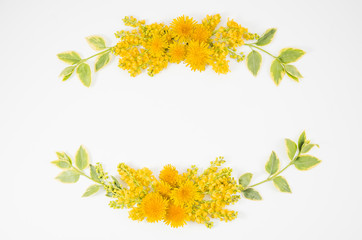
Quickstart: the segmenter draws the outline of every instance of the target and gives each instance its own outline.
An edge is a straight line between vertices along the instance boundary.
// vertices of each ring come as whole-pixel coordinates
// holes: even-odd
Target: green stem
[[[277,57],[265,50],[259,47],[254,45],[255,44],[251,44],[245,43],[245,45],[251,47],[251,48],[255,48],[266,53],[276,59],[278,59],[278,57]]]
[[[83,171],[79,170],[72,165],[72,169],[81,175],[88,178],[89,179],[99,184],[100,182],[97,181],[93,179],[84,173]]]
[[[108,48],[103,51],[97,53],[85,59],[81,59],[83,60],[79,62],[84,62],[94,57],[105,53],[110,52],[113,47],[110,47]]]
[[[294,157],[292,161],[282,169],[274,174],[270,176],[266,179],[260,182],[247,187],[247,188],[251,188],[257,186],[261,184],[272,180],[279,175],[284,171],[290,166],[294,164],[295,160],[299,157],[300,153],[300,151],[298,151],[298,154]]]

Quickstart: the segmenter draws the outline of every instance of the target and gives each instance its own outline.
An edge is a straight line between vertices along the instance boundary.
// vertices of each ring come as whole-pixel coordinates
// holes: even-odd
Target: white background
[[[361,230],[362,201],[361,184],[362,160],[360,151],[362,144],[362,97],[361,58],[362,56],[361,1],[269,1],[120,1],[2,1],[0,3],[0,74],[0,113],[1,209],[0,239],[195,239],[201,237],[207,239],[233,238],[244,239],[362,239]],[[163,224],[140,223],[129,220],[127,211],[109,209],[107,198],[102,194],[86,199],[80,197],[90,183],[84,178],[76,184],[62,184],[53,179],[61,171],[49,163],[56,158],[55,151],[67,151],[72,157],[80,144],[84,144],[89,151],[93,163],[100,161],[111,174],[116,174],[117,163],[125,162],[134,167],[148,167],[157,172],[169,162],[181,170],[195,164],[204,169],[212,159],[220,155],[225,156],[236,177],[247,171],[254,173],[254,182],[265,179],[264,165],[271,151],[275,150],[285,165],[287,161],[284,145],[284,137],[295,139],[305,129],[310,140],[321,145],[311,153],[324,161],[317,167],[304,173],[292,168],[284,173],[294,194],[279,193],[270,182],[257,188],[265,199],[261,203],[243,199],[231,208],[239,211],[239,218],[229,223],[216,221],[213,230],[193,223],[183,228],[173,229]],[[94,34],[102,34],[111,46],[116,43],[114,31],[125,29],[121,21],[124,16],[131,15],[152,22],[169,22],[172,18],[185,14],[200,20],[207,14],[221,13],[224,23],[231,17],[253,32],[262,33],[269,27],[278,27],[277,35],[267,49],[276,54],[283,47],[303,48],[307,53],[296,65],[305,77],[299,84],[285,77],[278,88],[269,77],[270,56],[263,55],[263,64],[259,76],[255,79],[248,71],[244,63],[230,63],[231,72],[220,77],[210,70],[195,73],[182,65],[170,65],[166,70],[152,78],[145,74],[132,78],[117,66],[117,60],[95,75],[92,85],[88,90],[75,76],[63,83],[57,76],[66,65],[55,58],[57,53],[67,50],[77,50],[84,58],[94,53],[86,44],[84,37]]]

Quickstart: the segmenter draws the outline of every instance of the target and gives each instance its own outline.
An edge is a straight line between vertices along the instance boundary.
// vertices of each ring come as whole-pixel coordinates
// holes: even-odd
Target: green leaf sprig
[[[295,66],[290,64],[300,59],[305,53],[303,50],[294,48],[285,48],[281,50],[278,56],[276,56],[261,48],[261,46],[264,46],[270,43],[273,39],[276,32],[276,28],[271,28],[266,31],[256,42],[252,43],[246,43],[245,45],[250,47],[252,51],[248,54],[246,60],[247,66],[251,73],[255,76],[257,75],[260,69],[262,61],[262,55],[256,50],[259,50],[265,53],[274,58],[270,68],[270,73],[271,77],[276,85],[279,85],[283,78],[286,73],[291,79],[292,79],[298,82],[300,78],[304,78]]]
[[[80,146],[75,156],[75,166],[72,160],[66,153],[62,152],[57,152],[58,159],[51,162],[55,165],[64,170],[55,178],[59,181],[65,183],[77,183],[81,175],[96,183],[89,186],[81,197],[88,197],[96,193],[101,189],[105,189],[107,193],[105,195],[110,197],[115,195],[117,191],[121,189],[121,186],[118,181],[115,177],[111,176],[112,180],[110,181],[107,173],[104,172],[102,166],[99,162],[94,166],[89,163],[89,156],[87,150],[82,146]],[[89,175],[86,174],[84,170],[89,169]]]
[[[89,87],[91,84],[91,67],[86,61],[92,58],[97,57],[95,62],[94,71],[97,72],[105,66],[110,62],[112,56],[111,52],[113,47],[106,47],[105,41],[102,37],[98,36],[90,36],[86,38],[88,43],[92,49],[99,52],[87,58],[82,59],[78,53],[74,51],[70,51],[64,52],[57,54],[58,58],[71,66],[67,67],[59,74],[63,81],[65,81],[70,78],[75,70],[78,77],[85,87]]]
[[[281,192],[292,193],[291,189],[287,181],[281,174],[288,168],[293,165],[299,170],[304,171],[308,170],[318,165],[322,161],[317,158],[313,156],[307,154],[314,146],[319,147],[319,144],[312,144],[306,137],[305,131],[299,136],[298,143],[296,143],[289,139],[285,139],[285,143],[288,157],[290,161],[284,168],[280,169],[280,161],[276,153],[273,151],[270,156],[265,166],[265,170],[269,175],[266,179],[260,182],[250,185],[251,180],[254,174],[250,173],[246,173],[240,176],[239,183],[242,188],[242,193],[245,198],[252,200],[262,200],[262,198],[258,191],[255,190],[254,187],[270,181],[272,181],[275,187]]]

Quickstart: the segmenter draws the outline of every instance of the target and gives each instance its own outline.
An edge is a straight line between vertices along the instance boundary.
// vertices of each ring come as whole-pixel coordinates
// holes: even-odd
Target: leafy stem
[[[95,180],[89,176],[84,173],[84,172],[78,169],[72,165],[71,164],[71,169],[75,171],[79,174],[97,183],[101,183],[100,182]]]
[[[97,53],[87,58],[81,60],[77,65],[83,62],[85,62],[90,59],[99,55],[101,55],[107,53],[111,51],[113,47],[108,47],[110,48],[107,48],[103,51]]]
[[[264,52],[265,53],[266,53],[276,59],[278,59],[278,57],[277,57],[265,50],[253,44],[244,43],[246,44],[244,45],[251,47],[251,48],[255,48],[259,50]]]
[[[274,174],[271,175],[266,179],[258,183],[252,185],[247,188],[251,188],[262,184],[266,182],[268,182],[272,180],[286,170],[289,166],[293,165],[295,161],[300,155],[300,151],[298,151],[298,153],[294,158],[293,160],[289,162],[290,163],[285,166],[285,167]]]

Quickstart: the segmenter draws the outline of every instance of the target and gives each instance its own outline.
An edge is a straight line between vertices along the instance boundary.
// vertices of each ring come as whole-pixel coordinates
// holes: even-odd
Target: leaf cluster
[[[88,88],[91,84],[92,74],[90,65],[86,61],[91,58],[97,57],[95,63],[94,67],[94,71],[97,72],[109,63],[112,55],[110,50],[113,48],[106,47],[105,41],[102,37],[93,35],[95,36],[90,36],[86,38],[87,41],[91,48],[96,51],[102,51],[88,58],[82,59],[78,53],[74,51],[68,51],[57,54],[58,58],[71,66],[66,67],[60,74],[61,79],[64,81],[68,80],[72,75],[75,72],[82,83]]]

